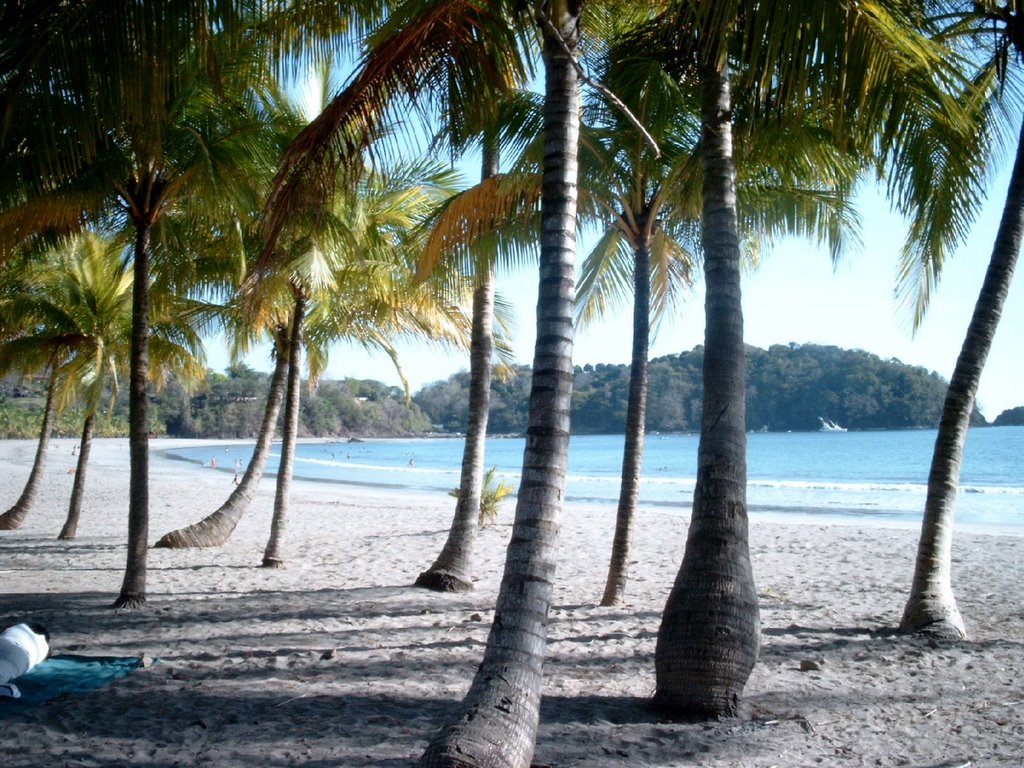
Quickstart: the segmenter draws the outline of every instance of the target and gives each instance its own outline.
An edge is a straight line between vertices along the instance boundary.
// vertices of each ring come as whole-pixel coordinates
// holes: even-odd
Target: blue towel
[[[14,682],[22,694],[20,698],[0,697],[0,713],[10,705],[41,703],[66,693],[78,693],[100,688],[119,678],[127,675],[142,665],[142,659],[138,657],[96,657],[73,655],[56,655],[42,662]]]

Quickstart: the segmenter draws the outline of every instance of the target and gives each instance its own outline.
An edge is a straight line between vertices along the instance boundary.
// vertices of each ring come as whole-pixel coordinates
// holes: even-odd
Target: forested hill
[[[747,427],[752,430],[803,431],[819,429],[821,416],[851,429],[886,429],[937,427],[948,382],[934,373],[861,351],[828,346],[790,344],[774,346],[767,350],[747,346]],[[699,428],[702,397],[702,346],[691,351],[651,360],[646,424],[648,431],[694,431]],[[571,425],[574,433],[621,433],[624,428],[630,366],[602,364],[576,367]],[[423,388],[413,399],[437,428],[457,432],[465,428],[470,374],[461,373]],[[492,434],[525,432],[530,368],[522,366],[514,378],[493,381],[489,427]],[[985,425],[984,419],[976,409],[971,423]]]
[[[947,383],[934,373],[862,352],[815,345],[777,346],[766,351],[748,346],[747,428],[777,431],[818,429],[820,415],[851,429],[937,427]],[[321,381],[311,394],[304,385],[301,404],[300,435],[321,437],[417,435],[433,431],[461,432],[465,430],[469,375],[464,372],[426,386],[407,405],[400,389],[370,380]],[[204,385],[189,393],[173,376],[165,389],[151,394],[151,424],[155,434],[179,437],[252,438],[259,429],[269,382],[269,375],[239,364],[224,374],[210,373]],[[693,431],[699,428],[702,391],[701,376],[702,348],[651,361],[647,425],[650,431]],[[572,428],[574,433],[620,433],[624,430],[629,366],[601,364],[576,368]],[[45,378],[27,381],[0,379],[0,437],[37,438],[45,395]],[[489,430],[493,434],[525,432],[530,369],[522,367],[513,378],[493,381]],[[111,417],[104,416],[96,427],[99,435],[127,435],[127,402],[123,391]],[[59,417],[55,432],[67,435],[78,434],[84,417],[80,404],[71,404]],[[1020,423],[1022,409],[1007,412],[1004,423]],[[976,410],[973,424],[986,423]]]

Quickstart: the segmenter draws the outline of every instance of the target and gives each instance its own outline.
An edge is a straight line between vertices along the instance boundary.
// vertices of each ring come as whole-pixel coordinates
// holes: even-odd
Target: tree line
[[[749,430],[804,431],[817,429],[822,416],[851,429],[935,428],[948,384],[939,374],[862,351],[820,345],[791,343],[763,349],[748,346],[747,423]],[[470,374],[464,371],[425,386],[407,403],[403,389],[370,379],[320,380],[300,405],[299,435],[305,437],[379,437],[420,435],[433,432],[461,433],[466,427]],[[189,390],[173,375],[163,389],[150,393],[154,434],[179,438],[252,439],[258,432],[269,385],[269,375],[238,363],[222,373],[209,372],[199,392]],[[647,411],[646,430],[664,432],[697,431],[700,423],[702,347],[655,359],[650,362],[651,392]],[[629,365],[602,364],[575,366],[571,424],[574,434],[614,434],[623,432],[628,391]],[[0,438],[36,438],[46,383],[8,378],[0,381]],[[489,423],[491,435],[525,433],[530,366],[517,366],[492,379]],[[111,414],[98,422],[98,436],[127,435],[127,399],[122,395]],[[58,434],[79,434],[82,410],[71,406],[57,419]],[[1012,424],[1015,410],[998,416],[993,424]],[[985,426],[985,418],[975,409],[972,425]]]
[[[185,387],[179,378],[172,376],[161,390],[151,390],[152,430],[155,435],[179,438],[251,439],[259,432],[269,388],[270,375],[241,364],[229,366],[225,373],[209,372],[200,390]],[[415,403],[407,402],[403,390],[377,381],[346,378],[342,380],[321,379],[300,406],[299,437],[363,436],[368,437],[420,435],[430,431],[430,421]],[[37,438],[46,387],[45,381],[8,378],[0,380],[0,438]],[[127,436],[128,399],[121,395],[111,413],[98,421],[96,436]],[[72,406],[61,413],[56,422],[55,432],[62,435],[79,435],[81,428],[81,406]]]
[[[821,416],[851,429],[936,428],[948,383],[936,373],[859,350],[845,350],[833,346],[788,344],[774,345],[767,350],[747,346],[747,430],[802,431],[819,429]],[[666,432],[697,431],[700,425],[703,392],[701,373],[703,347],[650,361],[650,390],[646,418],[646,430]],[[571,424],[574,434],[621,433],[624,429],[630,366],[611,364],[575,366]],[[424,387],[415,395],[414,400],[437,430],[460,431],[466,422],[469,374],[464,372]],[[526,430],[526,404],[529,368],[521,365],[510,376],[496,378],[492,385],[489,423],[493,434],[522,433]],[[979,427],[987,422],[976,409],[971,423]]]

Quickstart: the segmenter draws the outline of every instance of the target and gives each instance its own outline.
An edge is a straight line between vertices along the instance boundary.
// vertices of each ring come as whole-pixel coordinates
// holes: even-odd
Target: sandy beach
[[[128,479],[127,439],[96,441],[77,540],[57,541],[70,497],[75,440],[59,439],[51,443],[46,480],[37,504],[20,530],[0,533],[0,624],[34,620],[50,626],[55,652],[144,657],[155,662],[99,690],[0,713],[0,766],[409,766],[462,696],[480,660],[501,573],[514,505],[505,504],[497,524],[480,532],[476,590],[464,595],[440,595],[409,586],[442,546],[453,510],[452,498],[295,480],[282,571],[259,568],[272,514],[274,478],[265,478],[253,507],[224,548],[210,550],[149,550],[148,608],[137,612],[114,612],[110,607],[120,588],[125,561]],[[542,717],[535,766],[1024,766],[1024,538],[1010,535],[957,534],[953,581],[971,639],[956,644],[895,635],[910,579],[918,531],[912,528],[751,522],[751,551],[761,603],[762,650],[737,719],[687,724],[663,722],[645,706],[654,688],[653,654],[660,614],[683,552],[687,517],[641,510],[626,606],[599,608],[613,529],[614,510],[569,502],[562,515],[561,560],[551,619]],[[207,441],[219,470],[164,457],[161,451],[198,441],[152,440],[150,542],[213,511],[232,491],[233,463],[226,445]],[[0,512],[14,504],[27,478],[36,445],[31,441],[0,441]]]

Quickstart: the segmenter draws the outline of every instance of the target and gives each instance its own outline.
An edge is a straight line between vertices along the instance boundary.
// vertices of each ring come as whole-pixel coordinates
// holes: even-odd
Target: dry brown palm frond
[[[400,97],[415,101],[439,90],[469,102],[471,96],[479,97],[480,89],[508,90],[522,73],[516,54],[516,33],[500,12],[500,6],[460,0],[439,0],[391,29],[382,30],[350,83],[309,126],[296,137],[283,157],[265,210],[265,251],[256,272],[265,266],[288,219],[300,207],[320,207],[345,174],[339,172],[350,167],[354,176],[362,172],[362,155],[382,130],[382,116]]]

